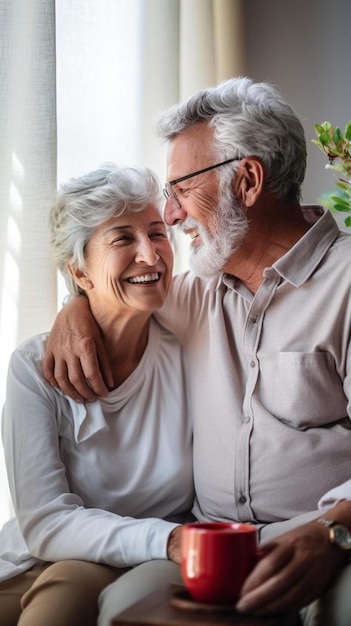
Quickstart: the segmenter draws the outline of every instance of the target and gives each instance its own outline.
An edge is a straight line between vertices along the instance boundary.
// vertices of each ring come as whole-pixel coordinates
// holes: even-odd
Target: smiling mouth
[[[192,228],[184,231],[185,234],[190,236],[192,240],[199,236],[199,233],[197,229],[196,228]]]
[[[154,283],[159,281],[161,277],[160,273],[154,272],[156,273],[147,274],[128,278],[127,281],[128,282],[132,284],[145,284]]]
[[[191,237],[191,242],[190,244],[193,249],[197,249],[201,247],[203,243],[199,231],[196,227],[195,227],[184,230],[183,233]]]

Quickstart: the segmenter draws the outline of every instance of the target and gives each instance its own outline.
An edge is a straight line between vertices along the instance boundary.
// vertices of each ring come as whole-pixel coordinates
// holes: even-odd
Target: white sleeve
[[[332,489],[322,496],[318,503],[318,509],[323,512],[324,512],[333,507],[339,502],[343,500],[351,500],[351,480],[349,480]]]
[[[16,513],[20,528],[31,555],[45,561],[54,561],[66,559],[88,560],[121,567],[128,566],[152,559],[166,559],[167,542],[170,532],[178,525],[156,518],[138,519],[120,516],[98,508],[85,508],[82,499],[70,491],[65,469],[60,457],[60,445],[56,420],[59,404],[56,393],[41,376],[41,363],[34,363],[32,354],[18,349],[13,355],[9,364],[6,402],[3,413],[2,432],[9,483]]]

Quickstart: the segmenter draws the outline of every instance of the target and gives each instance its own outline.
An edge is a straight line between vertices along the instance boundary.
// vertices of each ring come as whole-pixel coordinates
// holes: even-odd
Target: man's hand
[[[327,529],[317,523],[313,522],[281,535],[273,541],[261,547],[264,555],[244,584],[237,607],[238,611],[245,613],[252,612],[259,614],[269,614],[297,610],[309,604],[323,593],[336,574],[340,571],[345,561],[345,556],[340,549],[330,544]]]
[[[79,296],[74,298],[64,306],[57,316],[55,322],[48,339],[45,356],[43,362],[43,374],[46,380],[53,386],[59,387],[63,392],[79,403],[85,400],[94,401],[99,396],[105,396],[108,392],[108,387],[113,387],[113,380],[109,360],[102,339],[100,330],[91,313],[88,300],[85,296]]]
[[[178,526],[170,533],[167,546],[167,553],[168,559],[173,561],[179,564],[181,563],[181,553],[182,531],[182,526]]]

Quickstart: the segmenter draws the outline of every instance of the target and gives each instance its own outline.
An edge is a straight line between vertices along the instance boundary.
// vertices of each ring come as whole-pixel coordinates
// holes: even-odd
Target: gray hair
[[[71,294],[76,295],[82,292],[81,288],[77,285],[65,264],[69,262],[79,269],[84,269],[85,263],[84,255],[86,246],[96,228],[113,217],[118,217],[127,212],[135,212],[142,211],[150,203],[154,203],[159,209],[161,197],[159,183],[155,174],[146,167],[121,167],[110,163],[102,165],[99,169],[86,174],[78,178],[72,178],[66,183],[60,186],[55,203],[51,210],[49,218],[50,238],[50,247],[57,266],[65,278],[66,284]]]
[[[214,132],[214,147],[218,155],[218,161],[231,158],[240,159],[246,156],[257,156],[264,166],[267,186],[277,197],[299,201],[306,168],[306,142],[302,124],[292,109],[283,99],[274,87],[268,83],[256,83],[245,76],[227,80],[215,87],[202,90],[183,103],[173,106],[162,114],[157,125],[157,132],[161,137],[170,140],[199,122],[208,121]],[[226,176],[226,167],[217,172],[219,177]]]

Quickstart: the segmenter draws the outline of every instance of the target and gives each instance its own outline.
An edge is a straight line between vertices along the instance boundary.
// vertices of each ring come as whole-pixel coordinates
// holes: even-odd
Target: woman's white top
[[[9,365],[6,400],[2,421],[2,433],[10,488],[17,517],[7,522],[0,533],[0,580],[12,577],[41,562],[68,559],[86,560],[122,567],[153,559],[167,559],[167,542],[170,532],[191,508],[194,496],[192,470],[192,429],[189,416],[189,406],[185,383],[185,369],[182,351],[176,339],[151,319],[148,345],[137,368],[126,381],[104,399],[92,403],[78,404],[47,383],[42,376],[41,367],[47,334],[39,335],[24,342],[13,354]]]

